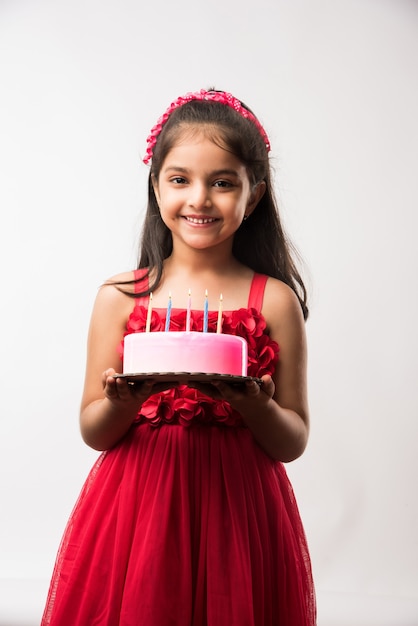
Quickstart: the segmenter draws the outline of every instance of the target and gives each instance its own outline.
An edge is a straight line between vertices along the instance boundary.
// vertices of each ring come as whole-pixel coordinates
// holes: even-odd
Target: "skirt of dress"
[[[282,464],[270,459],[255,442],[249,430],[243,427],[163,425],[159,427],[143,424],[133,427],[121,443],[99,457],[86,482],[67,525],[57,558],[43,619],[43,626],[315,626],[315,600],[308,549],[293,492]]]

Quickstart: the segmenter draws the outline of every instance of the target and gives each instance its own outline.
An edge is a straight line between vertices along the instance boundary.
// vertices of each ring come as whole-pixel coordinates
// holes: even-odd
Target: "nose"
[[[205,184],[197,182],[190,186],[189,191],[189,197],[188,202],[189,206],[193,208],[198,209],[206,208],[211,205],[210,192],[208,188]]]

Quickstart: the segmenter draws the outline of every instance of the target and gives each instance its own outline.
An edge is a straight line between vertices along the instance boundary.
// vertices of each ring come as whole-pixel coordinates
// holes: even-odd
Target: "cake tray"
[[[119,378],[126,379],[129,384],[133,384],[140,383],[148,379],[154,379],[159,382],[180,382],[184,384],[188,382],[195,382],[210,383],[213,381],[221,381],[235,386],[243,384],[248,381],[253,381],[261,386],[263,381],[259,378],[248,376],[240,376],[227,374],[211,373],[187,372],[156,372],[154,373],[131,373],[115,374],[113,378]]]

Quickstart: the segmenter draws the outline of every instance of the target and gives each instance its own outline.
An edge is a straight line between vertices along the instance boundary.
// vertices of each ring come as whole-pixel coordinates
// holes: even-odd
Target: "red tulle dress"
[[[41,626],[312,626],[316,623],[315,599],[308,548],[294,495],[283,465],[269,457],[256,442],[240,416],[228,403],[211,399],[190,388],[182,386],[153,396],[142,406],[136,420],[124,438],[112,449],[102,453],[91,470],[67,525],[58,554]],[[247,308],[223,313],[223,332],[243,336],[248,342],[248,374],[254,376],[273,372],[278,358],[278,346],[268,336],[261,308],[266,277],[255,274]],[[137,300],[127,324],[126,333],[145,331],[147,298]],[[170,330],[185,330],[186,310],[172,309]],[[165,329],[165,310],[153,310],[151,329],[154,333]],[[191,311],[191,330],[202,330],[203,311]],[[209,332],[216,331],[217,313],[209,312]]]

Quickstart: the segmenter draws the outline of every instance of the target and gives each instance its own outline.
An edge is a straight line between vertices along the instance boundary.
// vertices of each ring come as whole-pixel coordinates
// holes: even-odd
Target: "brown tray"
[[[260,385],[262,384],[262,379],[249,376],[238,376],[226,374],[212,373],[186,372],[157,372],[155,373],[133,373],[115,374],[113,378],[122,378],[127,379],[129,383],[133,384],[141,382],[148,379],[154,379],[160,382],[182,382],[185,384],[188,382],[196,382],[209,383],[212,381],[220,381],[234,385],[241,385],[248,381],[253,381]]]

